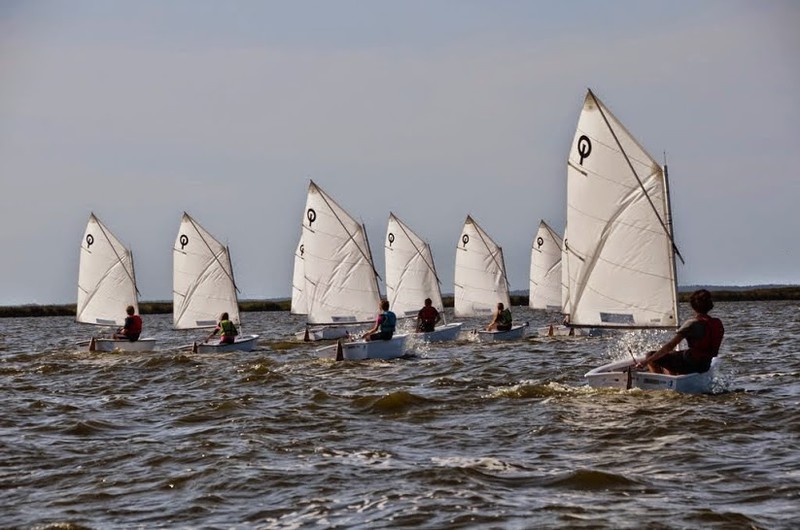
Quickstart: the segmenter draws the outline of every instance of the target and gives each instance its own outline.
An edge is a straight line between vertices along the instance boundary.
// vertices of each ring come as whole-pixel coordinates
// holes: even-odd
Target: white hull
[[[516,340],[524,337],[524,330],[528,325],[527,321],[525,324],[514,326],[509,331],[495,331],[477,330],[475,333],[481,342],[492,342],[499,341]]]
[[[300,340],[309,341],[334,340],[347,337],[350,332],[354,332],[359,328],[342,326],[320,326],[318,327],[309,327],[302,331],[295,333],[295,337]]]
[[[140,339],[136,341],[130,341],[125,339],[121,340],[117,340],[108,338],[95,338],[90,341],[89,351],[115,352],[150,352],[154,350],[155,346],[155,338],[150,338]]]
[[[463,324],[461,323],[450,323],[436,328],[431,332],[418,332],[413,334],[414,339],[419,341],[434,342],[439,342],[455,340],[461,331]]]
[[[551,325],[537,328],[537,335],[540,337],[578,337],[597,336],[601,334],[600,329],[588,328],[576,328],[563,325]]]
[[[383,340],[367,341],[360,339],[356,341],[349,342],[339,341],[339,343],[317,350],[321,357],[339,360],[394,359],[404,356],[407,334],[397,334],[387,341]]]
[[[585,374],[589,386],[596,388],[608,388],[625,389],[636,388],[644,390],[670,390],[683,393],[695,394],[711,392],[714,374],[719,361],[715,357],[712,361],[711,367],[708,372],[679,375],[656,374],[644,371],[631,370],[633,359],[618,361],[598,367]]]
[[[193,353],[216,353],[236,351],[243,351],[247,352],[252,351],[256,344],[259,335],[245,335],[247,336],[236,337],[235,342],[231,344],[220,344],[217,339],[212,339],[212,342],[195,343],[193,347]]]

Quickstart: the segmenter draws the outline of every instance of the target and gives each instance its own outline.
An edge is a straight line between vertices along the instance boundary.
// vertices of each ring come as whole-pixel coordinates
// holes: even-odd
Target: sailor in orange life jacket
[[[720,319],[711,317],[707,314],[714,306],[710,292],[702,288],[692,293],[690,297],[690,304],[696,313],[695,317],[686,321],[677,331],[675,336],[658,350],[649,352],[643,364],[646,364],[650,372],[674,375],[705,372],[709,370],[712,360],[718,353],[724,333],[724,328]],[[689,346],[688,350],[672,351],[685,338]]]
[[[142,320],[139,315],[135,315],[135,308],[130,304],[126,309],[126,316],[123,327],[118,329],[112,336],[113,339],[118,340],[122,340],[126,339],[130,341],[134,341],[138,340],[142,330]]]

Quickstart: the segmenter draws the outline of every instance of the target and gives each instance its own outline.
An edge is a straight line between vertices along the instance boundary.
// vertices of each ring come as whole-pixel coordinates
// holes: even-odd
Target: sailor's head
[[[229,315],[227,312],[223,312],[220,316],[219,319],[220,321],[229,320]]]
[[[388,311],[390,306],[388,300],[382,300],[380,304],[380,308],[385,311]]]
[[[424,305],[427,306],[431,306],[432,304],[432,300],[430,298],[426,298],[424,301]]]
[[[504,309],[504,304],[501,302],[497,304],[497,308],[500,312],[501,311]]]
[[[126,313],[129,315],[134,315],[135,310],[134,306],[130,305],[126,307]]]
[[[709,291],[705,289],[701,289],[693,292],[690,296],[690,305],[696,312],[704,314],[713,309],[714,305]]]

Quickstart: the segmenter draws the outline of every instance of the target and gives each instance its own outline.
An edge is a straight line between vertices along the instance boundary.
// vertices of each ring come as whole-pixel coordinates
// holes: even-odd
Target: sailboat
[[[567,223],[570,235],[564,239],[566,265],[568,272],[569,326],[614,329],[676,329],[678,322],[677,291],[675,258],[677,250],[674,245],[666,168],[657,163],[590,89],[586,95],[569,155],[567,173]],[[650,380],[676,377],[636,373],[632,360],[622,361],[628,371],[619,384],[647,387]],[[623,373],[618,363],[609,363],[585,374],[590,386],[608,386],[610,373]]]
[[[229,319],[239,329],[240,320],[237,290],[234,279],[229,249],[217,240],[188,214],[184,211],[173,249],[173,328],[178,329],[199,329],[216,327],[220,314],[228,313]],[[231,351],[251,351],[256,344],[258,335],[237,335],[233,343],[221,344],[219,338],[213,338],[194,343],[193,350],[197,353],[209,353]]]
[[[95,215],[91,212],[80,248],[76,321],[80,323],[120,327],[124,324],[126,307],[132,306],[138,315],[138,292],[135,279],[132,254]],[[89,342],[89,351],[115,351],[138,352],[153,351],[155,344],[155,338],[141,338],[135,341],[106,338],[92,338]]]
[[[334,325],[341,327],[366,324],[374,321],[381,301],[378,285],[378,278],[364,227],[352,217],[312,180],[309,185],[303,223],[303,260],[307,309],[307,320],[309,328]],[[388,341],[340,340],[339,344],[318,350],[325,356],[347,359],[382,358],[395,358],[403,355],[407,334],[399,333]]]
[[[510,308],[510,298],[505,266],[501,247],[468,215],[465,222],[457,247],[455,263],[454,288],[454,314],[458,317],[490,317],[500,301],[506,308]],[[516,325],[507,331],[493,331],[479,330],[475,331],[480,341],[508,340],[522,338],[526,324]]]
[[[531,257],[529,306],[534,309],[539,309],[553,312],[557,311],[564,315],[568,314],[568,283],[564,281],[566,270],[562,265],[562,256],[564,252],[564,246],[563,239],[542,219],[532,246]],[[537,334],[541,337],[568,337],[588,335],[592,330],[567,326],[560,322],[537,328]]]
[[[430,246],[390,211],[385,246],[386,288],[387,298],[393,311],[397,314],[398,318],[416,318],[425,299],[430,298],[433,306],[444,316],[444,312],[439,279],[436,271]],[[454,340],[459,333],[463,324],[446,322],[429,332],[418,332],[413,335],[416,339],[431,342]]]
[[[529,308],[553,312],[561,310],[561,248],[563,243],[562,238],[543,220],[541,220],[531,248],[530,282],[529,289]],[[554,325],[552,325],[537,329],[539,336],[554,335]]]

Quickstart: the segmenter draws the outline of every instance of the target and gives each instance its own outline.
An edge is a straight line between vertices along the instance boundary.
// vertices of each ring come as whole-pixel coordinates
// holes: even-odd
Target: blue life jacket
[[[383,318],[380,324],[380,331],[393,333],[395,331],[397,319],[395,314],[391,311],[385,311],[383,314]]]

